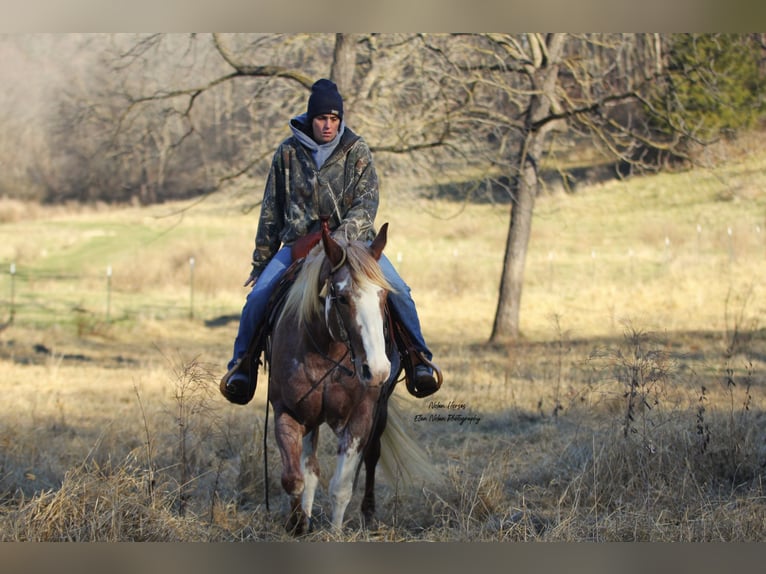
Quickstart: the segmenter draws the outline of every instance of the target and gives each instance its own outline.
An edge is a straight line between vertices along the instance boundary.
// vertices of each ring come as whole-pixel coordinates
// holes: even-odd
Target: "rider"
[[[227,397],[241,395],[251,384],[249,362],[243,361],[256,327],[264,316],[269,297],[293,259],[292,250],[297,241],[319,230],[321,217],[328,217],[333,234],[343,236],[349,240],[371,241],[375,235],[373,227],[379,200],[378,180],[370,151],[364,139],[348,128],[343,120],[343,100],[334,83],[326,79],[320,79],[312,87],[306,112],[294,117],[289,124],[293,135],[281,143],[274,154],[263,197],[252,262],[252,271],[243,286],[253,286],[243,307],[232,358],[222,382]],[[382,254],[379,262],[386,278],[395,290],[389,294],[389,301],[421,359],[414,366],[414,381],[408,379],[408,389],[414,394],[412,386],[419,391],[416,396],[426,396],[438,390],[442,376],[431,362],[432,355],[423,338],[417,311],[408,286],[400,277],[388,259]]]

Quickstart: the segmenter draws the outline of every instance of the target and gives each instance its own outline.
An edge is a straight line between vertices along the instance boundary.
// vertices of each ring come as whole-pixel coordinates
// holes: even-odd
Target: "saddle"
[[[224,376],[220,382],[220,391],[225,398],[233,403],[243,405],[252,401],[257,384],[257,375],[261,365],[269,362],[270,353],[269,346],[270,336],[274,325],[284,303],[288,292],[302,267],[306,254],[321,240],[320,232],[307,235],[296,242],[291,249],[293,262],[288,268],[270,296],[264,317],[256,327],[247,352]],[[400,368],[393,380],[398,380],[403,370],[405,372],[406,388],[414,397],[421,398],[431,395],[441,387],[442,375],[438,368],[425,357],[414,345],[411,337],[391,305],[386,303],[387,328],[387,349],[392,352],[395,348],[400,356]],[[433,368],[436,385],[418,385],[415,369],[420,363]],[[249,386],[234,390],[227,388],[227,381],[237,370],[247,374],[249,378]]]

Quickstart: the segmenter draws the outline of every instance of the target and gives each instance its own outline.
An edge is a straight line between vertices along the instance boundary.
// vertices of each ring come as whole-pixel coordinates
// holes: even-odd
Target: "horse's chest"
[[[315,426],[325,421],[333,428],[343,425],[362,399],[364,394],[358,382],[354,382],[341,372],[332,372],[317,386],[316,381],[303,387],[303,392],[293,396],[293,410],[306,426]]]

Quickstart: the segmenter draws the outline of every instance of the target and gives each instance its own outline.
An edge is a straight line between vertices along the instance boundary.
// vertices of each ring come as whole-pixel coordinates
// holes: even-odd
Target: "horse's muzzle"
[[[357,368],[358,377],[363,385],[374,387],[381,386],[388,380],[390,373],[390,363],[378,365],[374,369],[368,362],[362,362]]]

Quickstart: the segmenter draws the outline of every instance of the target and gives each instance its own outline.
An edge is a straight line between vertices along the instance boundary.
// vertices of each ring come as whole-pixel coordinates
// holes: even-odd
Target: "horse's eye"
[[[348,305],[349,301],[346,295],[341,294],[336,297],[336,299],[340,305]]]

